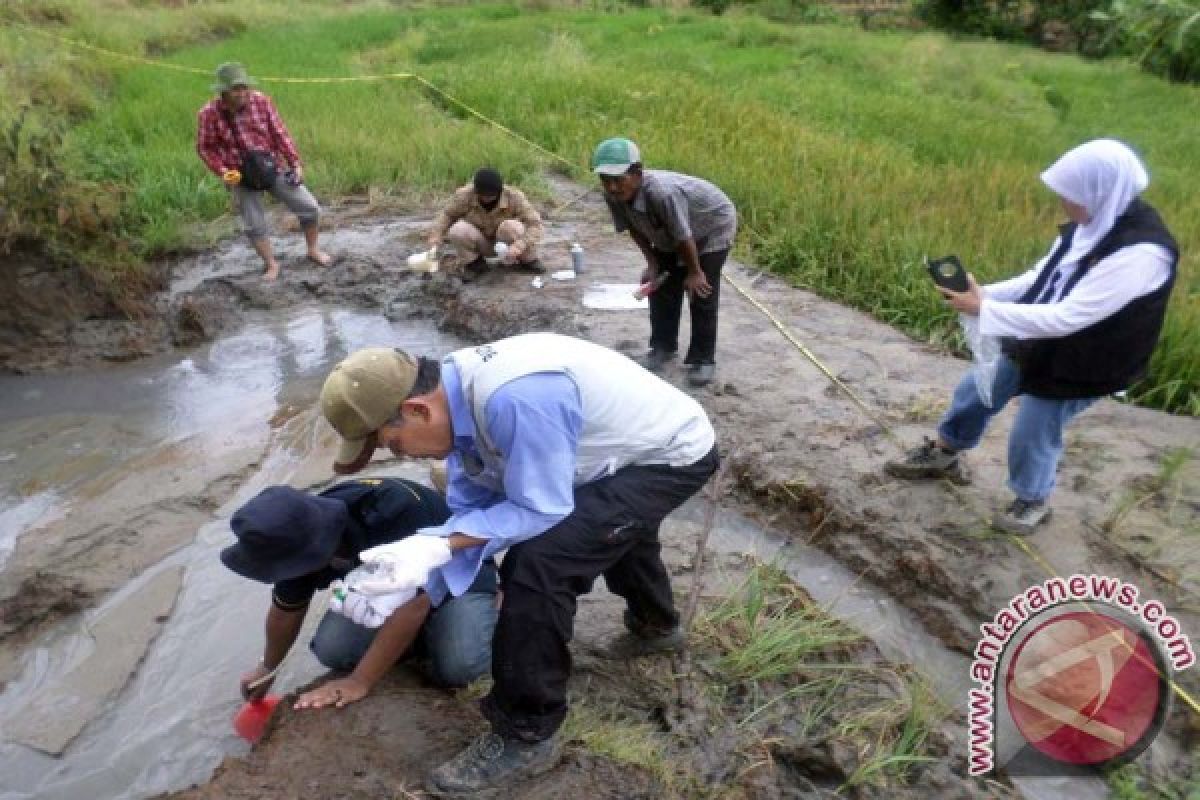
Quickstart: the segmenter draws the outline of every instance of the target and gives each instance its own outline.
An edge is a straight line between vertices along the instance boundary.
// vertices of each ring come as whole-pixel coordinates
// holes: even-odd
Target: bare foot
[[[327,267],[331,264],[332,259],[328,254],[320,250],[313,250],[308,252],[308,259],[320,266]]]
[[[280,268],[278,264],[269,265],[263,275],[263,281],[269,283],[274,282],[278,279],[280,272]]]

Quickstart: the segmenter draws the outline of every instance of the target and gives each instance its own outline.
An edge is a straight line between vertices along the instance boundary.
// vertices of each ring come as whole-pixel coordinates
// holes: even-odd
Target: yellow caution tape
[[[418,74],[410,72],[387,73],[355,76],[302,78],[267,76],[255,77],[258,82],[297,85],[338,84],[395,80],[412,80],[476,118],[504,132],[510,136],[543,154],[563,164],[573,171],[578,169],[578,165],[536,143],[479,111]],[[193,67],[189,67],[112,50],[21,23],[12,23],[17,27],[73,47],[89,51],[119,60],[151,67],[211,77],[211,71]]]

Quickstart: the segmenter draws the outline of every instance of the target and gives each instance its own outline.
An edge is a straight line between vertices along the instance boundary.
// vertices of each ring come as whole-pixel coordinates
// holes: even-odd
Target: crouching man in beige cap
[[[334,468],[343,473],[364,468],[378,446],[409,457],[447,458],[449,520],[403,541],[440,536],[452,551],[449,561],[429,572],[424,587],[434,605],[467,589],[483,560],[508,549],[500,570],[504,599],[493,641],[493,688],[481,704],[492,730],[427,777],[427,790],[441,796],[498,789],[554,768],[562,750],[557,732],[567,712],[567,687],[576,601],[602,574],[609,589],[624,598],[626,635],[613,644],[610,656],[632,657],[676,650],[684,645],[668,574],[660,557],[659,528],[664,518],[701,488],[718,466],[714,430],[697,401],[622,355],[593,343],[554,334],[532,333],[454,352],[439,362],[384,348],[355,352],[333,370],[321,393],[322,412],[345,441]]]

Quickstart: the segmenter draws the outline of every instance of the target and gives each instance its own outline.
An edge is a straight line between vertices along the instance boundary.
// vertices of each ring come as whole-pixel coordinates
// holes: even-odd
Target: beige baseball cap
[[[403,351],[389,348],[366,348],[353,353],[337,364],[326,379],[320,395],[320,404],[323,415],[343,440],[333,466],[335,473],[344,474],[360,471],[369,462],[377,445],[376,432],[395,414],[414,386],[418,371],[418,361]]]

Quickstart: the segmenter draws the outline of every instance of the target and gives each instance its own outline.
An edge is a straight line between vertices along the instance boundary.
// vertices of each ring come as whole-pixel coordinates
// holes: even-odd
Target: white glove
[[[370,595],[389,594],[405,591],[414,591],[427,583],[430,571],[451,561],[452,552],[446,539],[434,536],[413,535],[397,542],[368,549],[358,554],[364,565],[347,576],[347,585],[358,592]]]
[[[365,595],[351,589],[346,589],[340,581],[336,581],[331,586],[333,592],[329,606],[331,610],[344,616],[357,624],[370,628],[378,628],[387,620],[396,609],[408,602],[415,596],[415,590],[382,595]]]

